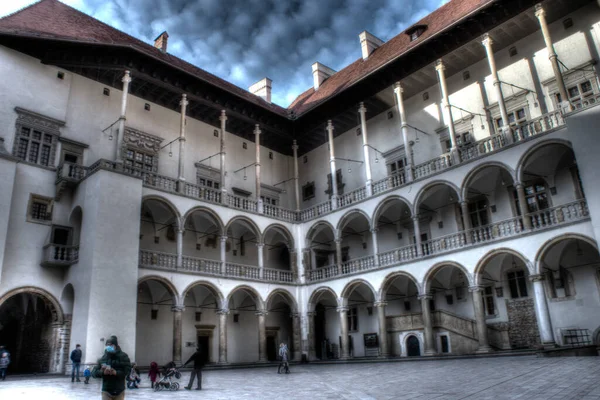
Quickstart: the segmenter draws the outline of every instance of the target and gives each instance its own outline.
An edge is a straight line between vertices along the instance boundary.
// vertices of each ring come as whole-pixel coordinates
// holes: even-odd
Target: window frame
[[[129,151],[152,157],[152,162],[148,163],[144,161],[144,165],[152,165],[151,169],[142,168],[141,170],[146,172],[157,173],[158,169],[160,145],[163,140],[163,138],[146,133],[126,126],[123,137],[123,142],[121,145],[121,161],[123,161],[124,165],[127,165],[127,159],[126,156]],[[129,165],[127,166],[138,169],[140,167],[134,166],[137,160],[133,159],[134,165]]]
[[[29,199],[27,210],[27,216],[26,220],[29,222],[47,225],[52,225],[54,199],[50,197],[40,195],[31,193]],[[46,207],[45,214],[46,214],[45,218],[37,218],[33,216],[33,210],[35,204],[42,205]]]
[[[512,299],[521,299],[529,297],[529,289],[527,283],[527,275],[524,269],[520,268],[519,269],[508,271],[506,273],[506,277],[507,283],[509,287],[509,292]],[[513,277],[510,276],[513,275]]]
[[[58,144],[60,136],[60,128],[64,126],[64,122],[18,107],[16,107],[17,119],[15,125],[15,133],[13,145],[13,156],[28,164],[53,169],[56,164],[56,156]],[[35,161],[30,160],[32,152],[32,143],[37,144],[37,149]],[[45,147],[47,150],[46,155],[47,159],[46,163],[42,163],[43,156]],[[40,136],[38,140],[33,137],[36,131]],[[26,142],[24,151],[21,143]],[[26,136],[24,131],[28,131]],[[45,140],[49,138],[48,142]]]
[[[358,308],[356,307],[348,307],[347,316],[348,332],[357,332],[359,331],[358,320]]]
[[[311,181],[302,186],[302,191],[303,201],[307,201],[315,197],[316,190],[315,187],[315,182]],[[310,189],[308,188],[312,188],[312,193],[307,194],[307,189]]]

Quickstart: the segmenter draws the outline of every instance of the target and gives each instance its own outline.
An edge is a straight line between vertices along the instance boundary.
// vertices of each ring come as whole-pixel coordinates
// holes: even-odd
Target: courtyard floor
[[[153,392],[147,379],[142,380],[142,388],[137,390],[127,390],[126,399],[278,399],[282,400],[303,399],[449,399],[524,399],[531,400],[600,399],[600,357],[538,358],[531,356],[508,357],[378,363],[359,363],[332,365],[305,365],[293,366],[289,375],[278,375],[274,368],[258,368],[204,371],[203,391],[183,390],[190,373],[185,371],[180,381],[182,388],[177,392]],[[18,399],[60,400],[100,398],[100,380],[92,379],[88,386],[81,383],[71,383],[68,377],[46,377],[30,378],[9,376],[6,381],[0,383],[0,398],[9,400]]]

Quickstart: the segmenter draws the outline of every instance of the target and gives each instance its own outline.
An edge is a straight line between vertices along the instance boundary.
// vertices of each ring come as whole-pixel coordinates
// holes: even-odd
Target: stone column
[[[226,249],[227,237],[226,235],[222,235],[221,237],[220,235],[220,251],[221,269],[221,273],[222,275],[226,275]]]
[[[363,144],[364,161],[365,165],[366,183],[366,188],[367,196],[373,196],[372,179],[370,161],[368,141],[368,136],[366,118],[366,109],[363,102],[361,102],[358,111],[360,115],[361,128]]]
[[[259,340],[259,358],[258,362],[267,362],[267,348],[266,341],[267,343],[266,334],[266,319],[267,311],[262,310],[255,312],[258,318]]]
[[[430,300],[434,297],[430,294],[423,295],[419,295],[418,297],[421,302],[422,314],[423,321],[424,327],[424,356],[431,356],[436,354],[433,331],[432,322],[432,317],[429,304]]]
[[[256,123],[254,131],[255,136],[256,156],[255,165],[256,171],[255,182],[256,184],[255,191],[257,203],[257,213],[263,213],[263,203],[261,197],[261,177],[260,154],[260,136],[261,132],[260,127]]]
[[[226,173],[225,169],[226,153],[225,140],[226,124],[227,118],[225,110],[222,110],[219,119],[221,124],[220,139],[220,171],[221,201],[222,205],[227,203],[227,194]]]
[[[296,140],[293,140],[293,146],[292,144],[294,163],[294,181],[295,197],[296,211],[300,211],[300,194],[299,179],[298,156],[298,149],[299,147]]]
[[[341,249],[342,240],[340,239],[335,239],[336,249],[336,262],[338,269],[338,274],[342,275],[342,247]]]
[[[315,337],[315,326],[314,319],[317,312],[307,312],[308,336],[307,335],[308,345],[309,350],[308,355],[309,360],[317,360],[316,354]]]
[[[219,320],[219,357],[218,364],[227,364],[227,321],[229,313],[229,309],[218,309],[217,312]]]
[[[259,275],[261,280],[264,276],[264,243],[258,242],[257,244],[256,242],[258,259]]]
[[[184,188],[185,179],[184,175],[185,145],[186,140],[185,137],[186,115],[186,108],[189,103],[187,100],[186,94],[183,94],[180,102],[181,110],[180,130],[179,143],[179,155],[178,178],[178,192],[184,192],[183,186]]]
[[[290,271],[292,272],[293,276],[293,280],[294,282],[298,282],[299,275],[298,271],[297,254],[296,250],[292,248],[287,248],[289,249],[290,259]]]
[[[177,364],[181,364],[182,360],[181,358],[182,344],[182,313],[185,307],[181,306],[172,306],[173,318],[173,361]]]
[[[300,314],[296,312],[291,314],[292,320],[292,327],[293,349],[293,361],[301,361],[301,343],[300,318]]]
[[[379,266],[379,260],[378,255],[379,251],[377,235],[378,230],[377,228],[373,228],[372,230],[371,228],[372,240],[374,261],[374,266]]]
[[[451,106],[449,102],[449,97],[445,75],[445,66],[440,58],[436,63],[435,67],[439,78],[440,87],[442,98],[442,102],[444,114],[444,119],[447,124],[449,133],[449,137],[451,141],[451,151],[454,161],[460,161],[456,158],[457,150],[457,145],[456,140]]]
[[[488,353],[492,351],[492,348],[489,346],[488,331],[485,314],[483,299],[482,297],[483,287],[479,286],[474,286],[469,288],[472,294],[472,298],[477,329],[477,332],[479,344],[476,353]]]
[[[394,86],[394,92],[396,99],[400,120],[401,126],[402,138],[404,145],[405,153],[407,161],[407,164],[405,168],[406,172],[405,176],[407,181],[411,181],[414,179],[413,172],[413,166],[414,164],[412,150],[410,144],[408,140],[408,127],[404,105],[403,100],[403,89],[400,82],[397,82]]]
[[[178,228],[177,231],[177,256],[176,267],[178,268],[182,268],[183,264],[183,235],[185,231],[185,229]]]
[[[388,302],[380,301],[374,303],[374,306],[377,310],[378,323],[379,335],[379,357],[385,358],[389,356],[388,348],[387,329],[385,310]]]
[[[416,248],[417,256],[421,257],[423,255],[423,251],[421,242],[421,238],[419,222],[419,215],[416,215],[412,217],[414,226],[415,244]]]
[[[566,107],[568,111],[572,110],[572,106],[569,101],[569,99],[564,81],[557,57],[550,34],[545,16],[545,12],[540,2],[535,7],[535,14],[539,21],[542,33],[549,57],[557,83],[558,89],[563,103],[562,107]]]
[[[519,202],[519,206],[521,214],[524,229],[529,230],[532,228],[531,219],[526,215],[529,213],[528,209],[524,190],[524,186],[520,183],[515,183],[515,187],[517,191],[517,195]]]
[[[338,196],[337,185],[336,168],[334,146],[334,141],[333,132],[334,128],[331,120],[328,120],[327,127],[329,145],[330,159],[331,186],[332,193],[331,200],[331,204],[332,210],[337,209],[337,202]]]
[[[495,89],[501,116],[503,123],[502,131],[508,144],[513,142],[512,132],[510,128],[508,116],[502,90],[501,84],[496,66],[492,45],[493,41],[487,32],[483,37],[482,43],[485,49],[492,77],[493,85]]]
[[[470,217],[468,205],[468,202],[464,201],[460,202],[461,207],[463,224],[464,229],[465,239],[467,243],[471,243],[472,241],[472,235],[471,231],[472,227]]]
[[[116,145],[115,157],[115,161],[121,163],[123,162],[122,146],[123,146],[124,133],[126,117],[127,101],[128,92],[129,88],[129,83],[131,82],[130,71],[126,70],[122,79],[123,86],[122,95],[120,115],[119,120],[118,127],[118,131]]]
[[[547,301],[543,284],[544,276],[545,275],[540,274],[536,275],[531,275],[530,279],[533,285],[535,300],[535,309],[542,346],[547,347],[554,347],[555,345],[550,316],[548,308]]]
[[[348,330],[348,324],[347,315],[348,307],[338,307],[337,310],[339,314],[340,318],[340,334],[341,338],[340,359],[343,360],[347,360],[349,357],[349,353]]]

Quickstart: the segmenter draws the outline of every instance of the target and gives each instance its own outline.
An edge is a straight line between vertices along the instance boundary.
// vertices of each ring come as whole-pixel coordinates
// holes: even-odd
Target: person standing
[[[86,367],[83,374],[84,376],[84,382],[85,384],[89,384],[89,380],[91,376],[91,372],[88,365]]]
[[[5,351],[4,351],[0,353],[0,378],[4,381],[6,377],[6,373],[9,363],[10,365],[9,353]]]
[[[107,340],[104,354],[97,362],[93,375],[96,378],[102,378],[102,400],[125,400],[125,379],[131,368],[131,363],[128,356],[118,345],[118,341],[116,336],[112,336]]]
[[[70,358],[72,362],[72,375],[71,373],[72,382],[74,382],[76,377],[76,382],[81,382],[79,378],[80,366],[82,355],[81,345],[77,344],[75,349],[71,352]]]
[[[281,372],[281,367],[283,366],[284,367],[284,371],[286,374],[290,373],[289,368],[289,351],[287,347],[288,346],[281,342],[279,350],[280,363],[278,367],[278,374],[282,373]]]
[[[157,363],[153,361],[150,365],[150,369],[148,375],[151,381],[151,388],[154,388],[155,383],[157,379],[160,375],[161,373]]]
[[[196,351],[190,358],[187,362],[182,365],[184,366],[193,361],[194,363],[193,371],[192,371],[189,382],[185,389],[189,390],[193,387],[194,378],[197,377],[197,386],[196,390],[202,390],[202,369],[205,364],[205,358],[202,353],[200,348],[198,347]]]

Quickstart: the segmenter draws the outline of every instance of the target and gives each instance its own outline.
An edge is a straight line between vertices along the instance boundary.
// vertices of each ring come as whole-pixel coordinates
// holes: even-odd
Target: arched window
[[[512,270],[507,273],[507,278],[512,299],[528,297],[527,278],[524,270],[520,269],[521,270]]]

